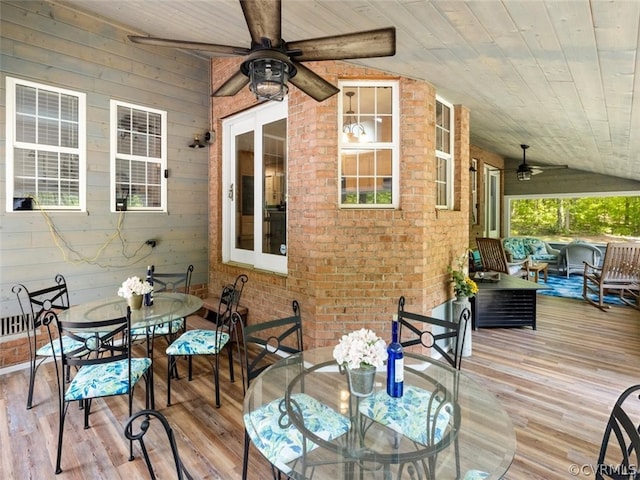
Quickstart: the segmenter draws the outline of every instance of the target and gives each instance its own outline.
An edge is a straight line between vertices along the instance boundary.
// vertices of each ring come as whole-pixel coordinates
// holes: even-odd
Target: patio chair
[[[152,480],[156,479],[150,456],[144,438],[153,423],[157,420],[164,429],[168,439],[176,469],[176,476],[177,480],[193,480],[192,476],[184,466],[180,458],[173,430],[166,418],[162,413],[156,410],[146,409],[138,412],[131,416],[125,424],[124,433],[127,439],[138,442],[143,455],[144,460]],[[149,440],[151,447],[150,451],[158,453],[160,450],[156,444],[151,443],[154,440]]]
[[[55,333],[52,326],[57,325],[58,341],[62,352],[60,366],[55,362],[59,396],[59,419],[58,440],[55,473],[60,473],[65,421],[70,403],[80,402],[84,415],[84,429],[89,428],[89,416],[92,399],[123,395],[128,396],[128,416],[132,415],[133,391],[138,381],[144,377],[146,385],[146,408],[149,408],[151,393],[150,377],[148,373],[152,363],[150,358],[131,358],[130,311],[128,307],[126,316],[94,321],[61,321],[54,311],[47,311],[43,320],[52,343]],[[66,352],[62,346],[62,339],[65,335],[75,341],[77,346]],[[63,380],[60,373],[70,369],[76,373],[68,384]],[[130,457],[133,457],[132,441],[129,441]]]
[[[466,308],[462,310],[458,321],[451,321],[438,319],[420,314],[406,311],[404,308],[405,304],[405,297],[401,296],[398,302],[399,339],[403,348],[419,345],[436,350],[453,368],[460,369],[466,331],[466,325],[470,320],[471,314],[470,310]]]
[[[142,341],[147,342],[147,355],[153,359],[153,346],[155,338],[160,337],[165,337],[168,346],[177,336],[181,332],[186,331],[186,318],[169,318],[168,321],[158,325],[134,328],[132,331],[132,337],[134,342]],[[192,275],[194,269],[193,265],[188,265],[186,272],[168,273],[159,273],[155,272],[155,266],[151,267],[154,292],[158,293],[163,292],[178,292],[189,294]],[[172,372],[174,377],[178,377],[177,366]]]
[[[491,238],[484,238],[480,237],[475,240],[480,253],[481,261],[484,271],[491,271],[503,273],[522,278],[528,278],[529,274],[527,267],[529,259],[513,261],[509,262],[501,239]]]
[[[177,357],[187,356],[188,360],[188,380],[192,381],[192,360],[194,356],[214,357],[211,363],[213,371],[216,402],[216,407],[220,407],[219,366],[219,355],[223,348],[227,347],[230,375],[230,380],[234,382],[232,342],[236,344],[239,358],[241,358],[239,332],[242,322],[238,323],[235,314],[245,285],[248,280],[247,275],[241,274],[236,279],[233,285],[224,286],[221,295],[215,323],[215,329],[202,329],[188,330],[170,344],[166,350],[168,357],[167,388],[167,406],[171,405],[171,380],[176,370]]]
[[[273,479],[278,479],[289,471],[287,464],[305,455],[305,451],[315,449],[317,445],[304,436],[286,417],[286,408],[283,408],[283,396],[266,402],[244,416],[245,432],[242,480],[247,479],[249,449],[251,441],[267,460],[271,463]],[[303,351],[302,324],[299,304],[295,299],[292,303],[293,314],[289,316],[249,326],[243,326],[244,358],[244,366],[246,373],[245,393],[251,382],[269,367],[288,356]],[[310,422],[309,427],[313,433],[329,441],[346,433],[349,428],[349,420],[345,417],[304,392],[292,394],[292,403],[295,399],[295,407],[301,419],[320,418],[319,422]],[[237,321],[241,322],[239,315],[236,311]],[[263,440],[268,437],[268,443]]]
[[[576,241],[568,244],[563,250],[565,267],[566,269],[566,276],[568,279],[571,273],[584,273],[584,262],[588,263],[592,265],[599,266],[602,257],[602,253],[600,249],[594,245],[580,241]]]
[[[50,310],[65,310],[69,308],[69,301],[67,284],[63,275],[57,274],[55,278],[55,285],[31,292],[22,284],[13,285],[12,291],[16,296],[21,309],[22,321],[26,327],[29,350],[29,387],[27,399],[27,409],[32,409],[35,378],[36,373],[40,365],[48,358],[60,358],[60,344],[66,352],[78,345],[68,337],[63,337],[62,342],[50,342],[44,333],[42,321],[46,312]]]
[[[621,300],[625,303],[636,308],[640,309],[640,243],[630,242],[622,243],[609,243],[606,249],[602,267],[588,263],[584,263],[583,298],[589,303],[604,311],[611,306],[604,304],[604,296],[611,292],[618,292]],[[589,296],[596,296],[595,300]]]
[[[639,397],[640,385],[633,385],[625,390],[619,397],[613,407],[605,429],[597,464],[595,470],[595,480],[612,479],[623,479],[638,478],[637,468],[640,463],[640,441],[639,426],[640,420],[637,415],[640,404]]]

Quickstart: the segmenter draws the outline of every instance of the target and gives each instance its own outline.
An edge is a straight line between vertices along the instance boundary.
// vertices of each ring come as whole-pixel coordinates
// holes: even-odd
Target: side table
[[[533,272],[535,276],[533,276],[535,283],[538,283],[540,271],[544,274],[544,282],[547,283],[548,279],[548,263],[537,263],[529,266],[525,269],[529,272]]]

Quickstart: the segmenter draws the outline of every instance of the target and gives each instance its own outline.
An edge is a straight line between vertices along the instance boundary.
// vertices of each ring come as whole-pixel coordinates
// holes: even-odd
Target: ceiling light
[[[527,181],[531,180],[531,171],[527,169],[519,169],[517,172],[517,179],[520,181]]]
[[[343,137],[346,142],[351,142],[356,141],[363,142],[367,142],[367,135],[364,126],[356,121],[355,113],[352,108],[352,99],[355,94],[352,90],[345,93],[349,100],[349,108],[346,113],[347,114],[343,128]]]
[[[274,50],[268,48],[264,50],[259,50],[250,55],[247,61],[243,62],[241,66],[241,72],[248,76],[250,81],[249,88],[255,94],[257,99],[282,101],[288,92],[288,88],[287,83],[290,78],[294,77],[297,72],[296,68],[290,63],[286,55]]]

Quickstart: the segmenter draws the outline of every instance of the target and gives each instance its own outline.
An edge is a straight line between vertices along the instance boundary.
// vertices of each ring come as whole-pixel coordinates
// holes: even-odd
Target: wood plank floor
[[[514,461],[505,478],[515,480],[593,479],[586,466],[578,476],[571,473],[572,465],[591,465],[596,460],[604,427],[611,407],[622,390],[640,380],[640,312],[627,307],[614,307],[606,313],[579,301],[539,296],[538,329],[483,329],[473,332],[473,355],[463,360],[462,369],[482,383],[500,399],[513,420],[518,444]],[[67,417],[61,475],[54,475],[57,422],[54,368],[48,363],[40,371],[36,383],[33,410],[25,409],[28,374],[25,370],[0,375],[0,479],[119,479],[148,478],[141,457],[129,463],[127,445],[121,433],[126,418],[126,401],[121,398],[94,401],[90,430],[83,429],[81,412],[73,405]],[[229,383],[227,364],[223,363],[221,384],[222,408],[215,409],[210,366],[206,360],[194,363],[195,380],[172,382],[173,404],[166,408],[166,361],[158,348],[156,364],[156,407],[164,413],[175,428],[181,456],[196,479],[240,479],[243,446],[242,405],[243,394],[240,381]],[[268,477],[268,465],[252,447],[249,479],[262,480]],[[161,459],[158,478],[173,478],[168,455],[163,445],[155,452]],[[143,406],[143,387],[136,392],[135,409]]]

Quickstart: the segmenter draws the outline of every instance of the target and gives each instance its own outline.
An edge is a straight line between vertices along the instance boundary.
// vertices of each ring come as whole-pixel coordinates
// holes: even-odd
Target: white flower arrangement
[[[387,357],[386,343],[371,330],[363,328],[347,335],[343,335],[338,345],[334,348],[333,355],[338,364],[353,369],[365,366],[382,367]]]
[[[129,298],[134,295],[142,295],[153,292],[153,287],[150,283],[146,281],[142,281],[139,277],[133,276],[124,281],[121,286],[118,290],[118,295],[125,298]]]

